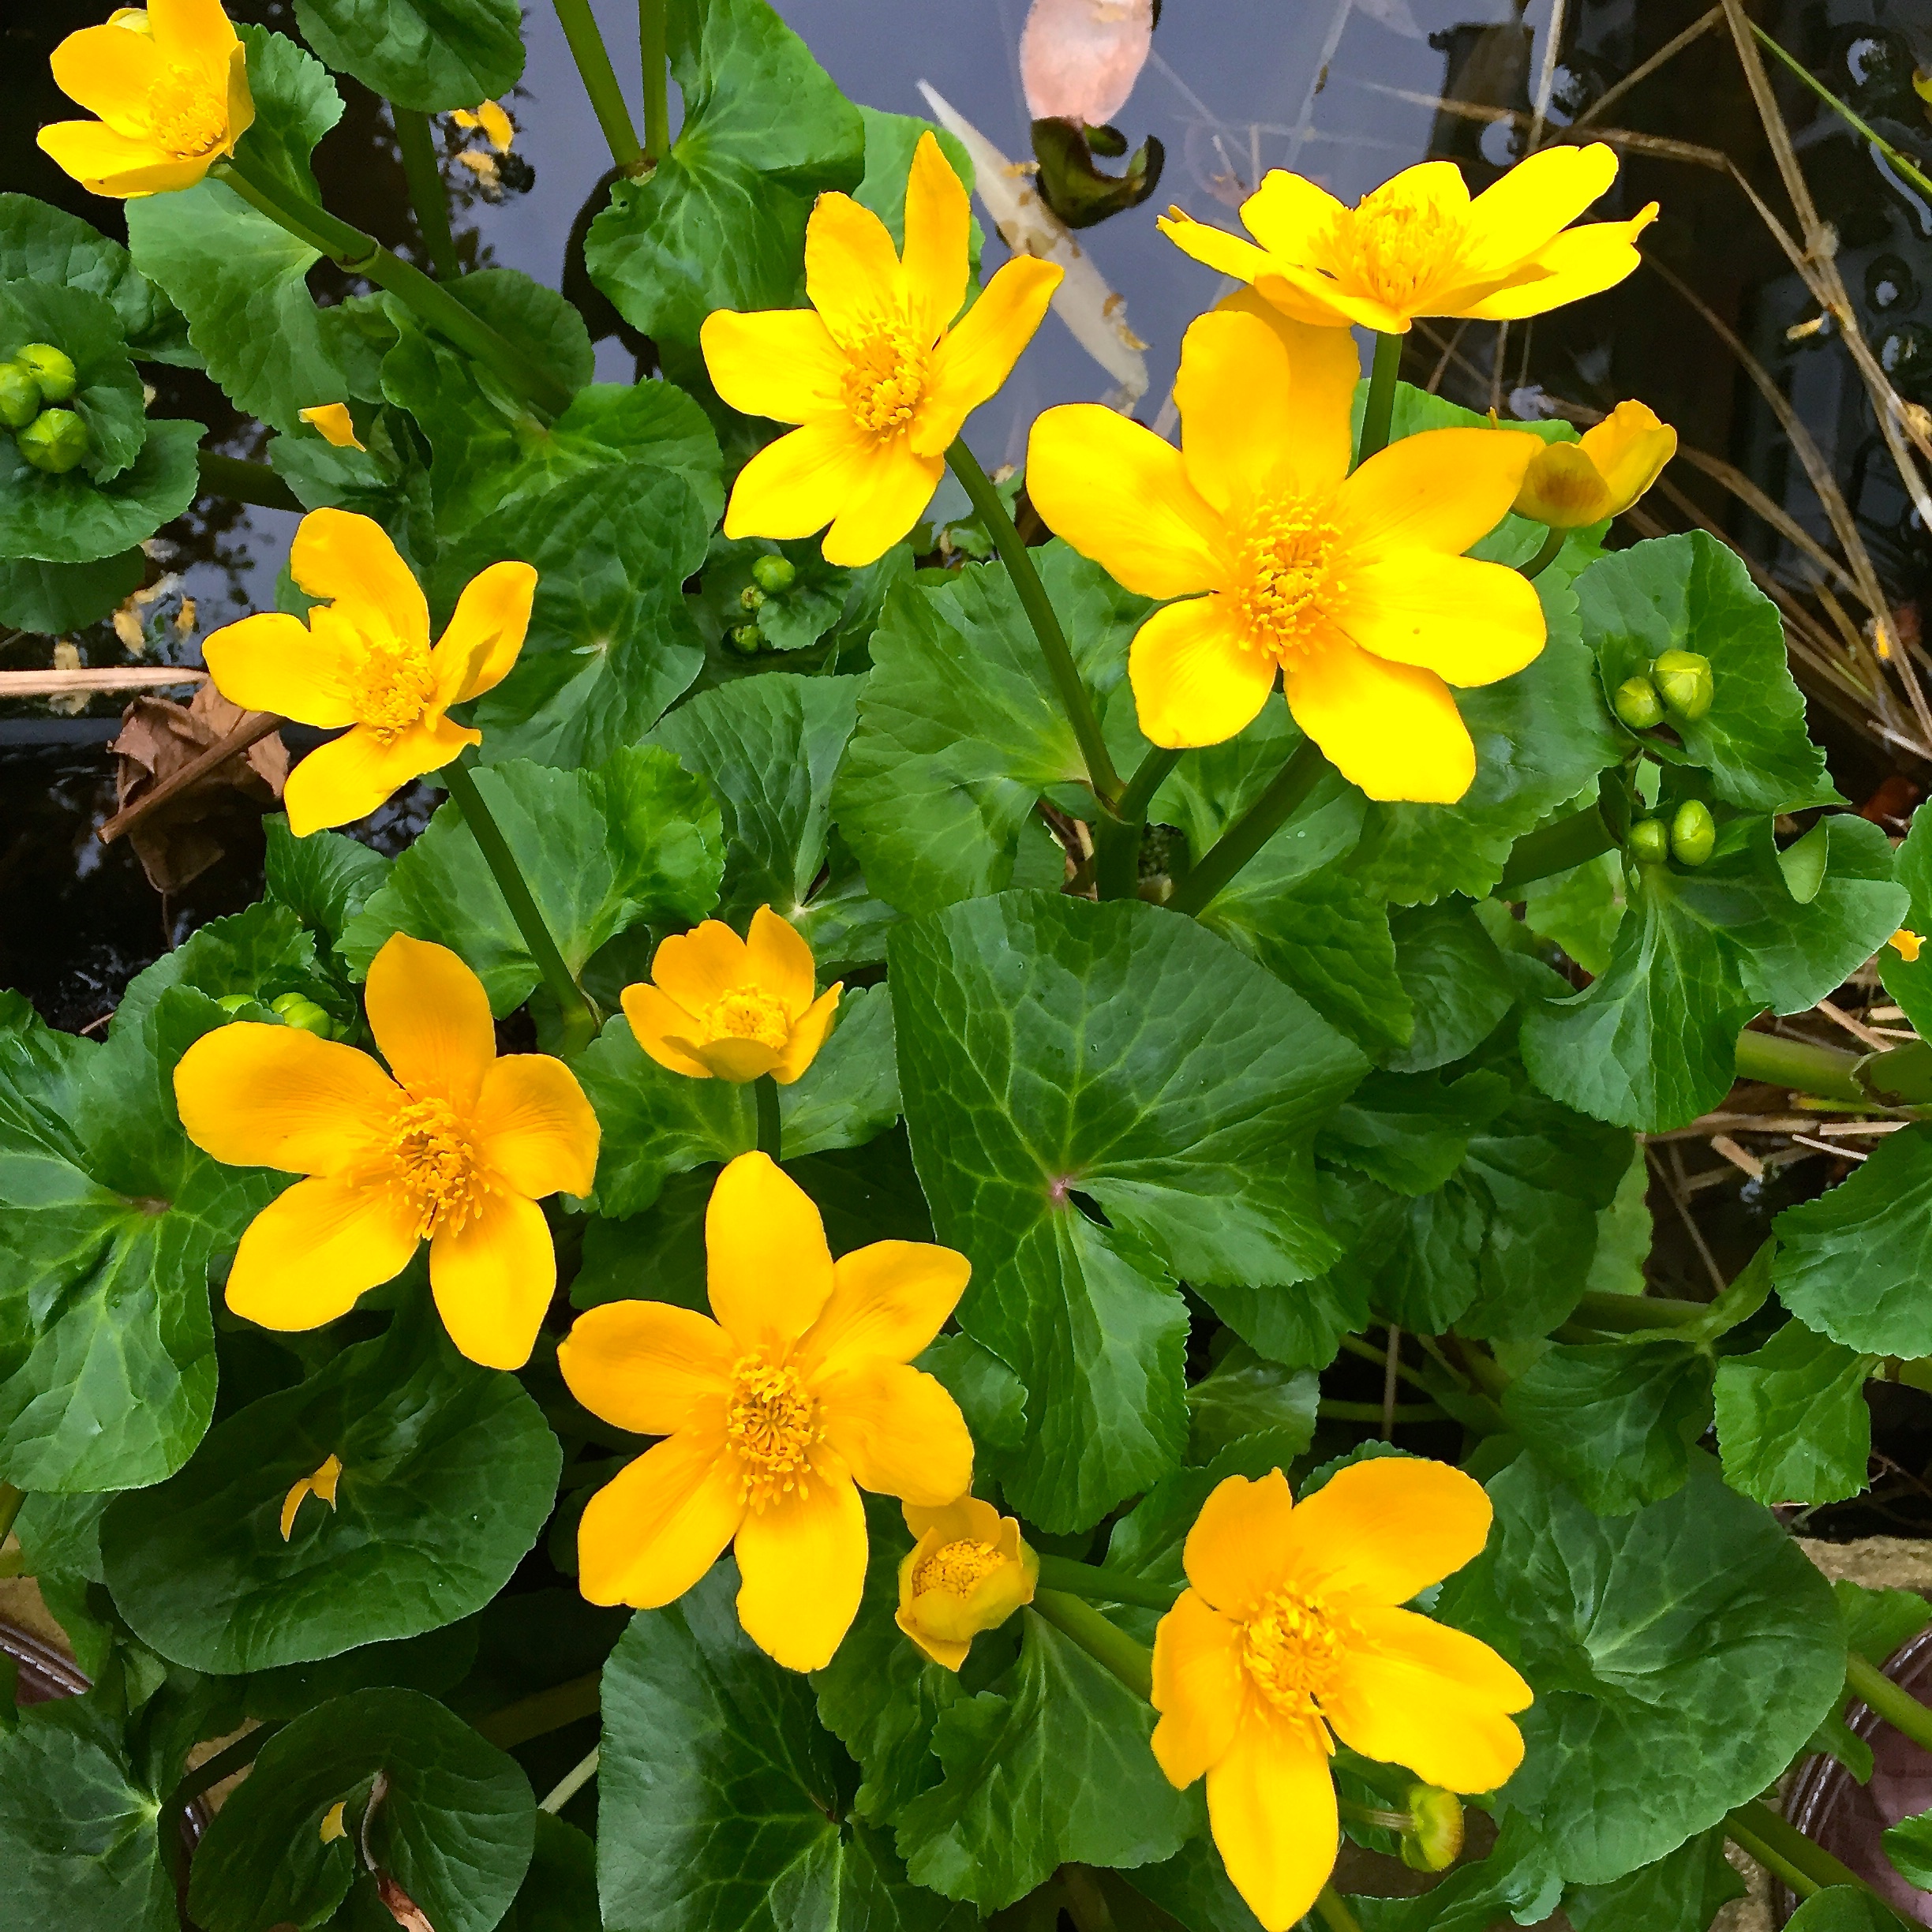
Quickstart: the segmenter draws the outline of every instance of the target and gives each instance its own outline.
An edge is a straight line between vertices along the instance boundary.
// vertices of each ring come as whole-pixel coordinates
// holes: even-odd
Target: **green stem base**
[[[1356,462],[1357,466],[1387,447],[1392,423],[1392,410],[1403,342],[1402,335],[1376,331],[1374,337],[1375,348]]]
[[[1143,1699],[1151,1698],[1152,1653],[1079,1597],[1049,1588],[1037,1589],[1032,1607],[1043,1618],[1084,1650]]]
[[[769,1074],[759,1076],[753,1082],[756,1106],[758,1149],[777,1164],[782,1162],[782,1129],[778,1088],[775,1080]]]
[[[1304,737],[1275,777],[1242,816],[1229,826],[1178,886],[1170,904],[1174,910],[1197,916],[1304,803],[1328,767],[1319,747],[1311,738]]]
[[[457,280],[461,272],[450,219],[448,200],[431,118],[421,110],[403,108],[391,103],[391,112],[410,199],[423,242],[436,278],[445,282]]]

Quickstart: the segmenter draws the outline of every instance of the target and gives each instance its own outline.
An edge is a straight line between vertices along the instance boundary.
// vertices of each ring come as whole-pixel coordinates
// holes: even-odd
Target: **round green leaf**
[[[97,485],[82,468],[60,476],[50,476],[28,466],[11,437],[0,436],[0,555],[53,563],[81,564],[113,556],[142,541],[189,507],[199,489],[198,447],[205,429],[198,422],[170,419],[152,421],[133,462],[104,485]]]
[[[30,343],[47,343],[59,350],[74,363],[77,386],[73,396],[61,405],[80,415],[88,432],[88,451],[80,466],[95,484],[108,481],[129,467],[148,432],[143,384],[133,366],[120,318],[107,299],[82,290],[35,281],[0,281],[0,358],[13,357]]]
[[[518,0],[296,0],[296,17],[304,37],[328,66],[350,76],[401,107],[431,112],[476,107],[508,93],[522,75],[526,60]]]
[[[145,555],[137,546],[118,554],[84,564],[52,564],[31,560],[0,560],[0,623],[27,631],[52,635],[91,624],[107,616],[143,582]]]

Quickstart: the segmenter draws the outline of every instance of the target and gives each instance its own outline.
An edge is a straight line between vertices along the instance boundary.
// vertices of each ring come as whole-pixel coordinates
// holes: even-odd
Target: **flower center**
[[[1319,500],[1282,499],[1264,504],[1251,519],[1240,541],[1231,591],[1246,638],[1282,661],[1305,654],[1317,641],[1327,609],[1345,587],[1337,569],[1342,549],[1341,533],[1329,515],[1330,504]]]
[[[225,77],[221,88],[212,88],[207,74],[176,63],[150,88],[145,103],[145,118],[155,142],[170,154],[183,158],[200,158],[222,147],[228,135],[228,121]]]
[[[459,1230],[481,1208],[488,1188],[470,1138],[452,1107],[441,1099],[410,1099],[398,1110],[394,1125],[391,1153],[393,1181],[416,1219],[418,1238]]]
[[[1241,1627],[1241,1661],[1252,1681],[1270,1702],[1286,1715],[1310,1717],[1310,1700],[1320,1698],[1334,1687],[1354,1633],[1346,1619],[1331,1615],[1320,1599],[1288,1588],[1270,1593]]]
[[[419,721],[434,698],[434,677],[427,648],[401,643],[391,638],[373,639],[365,637],[361,652],[350,671],[350,701],[358,723],[373,730],[381,742],[388,743]]]
[[[1334,257],[1365,292],[1397,309],[1408,308],[1462,252],[1466,226],[1420,188],[1397,178],[1364,198],[1350,215],[1338,219]]]
[[[939,1590],[963,1600],[984,1577],[1000,1567],[1005,1559],[996,1545],[964,1537],[941,1546],[916,1567],[912,1581],[915,1596]]]
[[[859,429],[882,440],[907,429],[926,391],[930,375],[930,353],[902,324],[883,327],[848,350],[844,388],[846,406]]]
[[[733,988],[713,1004],[707,1018],[711,1038],[750,1039],[775,1051],[784,1048],[790,1037],[790,1022],[784,1003],[754,985]]]
[[[808,1454],[824,1435],[817,1417],[817,1402],[796,1370],[755,1351],[739,1359],[733,1368],[732,1390],[726,1413],[727,1437],[743,1470],[744,1494],[754,1510],[762,1510],[804,1485],[809,1478]]]

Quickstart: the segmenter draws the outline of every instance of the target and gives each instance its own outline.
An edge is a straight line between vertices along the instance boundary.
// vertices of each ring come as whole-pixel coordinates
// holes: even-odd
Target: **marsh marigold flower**
[[[975,1634],[997,1627],[1034,1598],[1039,1566],[1037,1555],[1022,1541],[1017,1518],[1002,1516],[991,1504],[967,1494],[940,1509],[904,1505],[904,1518],[918,1541],[900,1565],[897,1627],[932,1660],[957,1672],[964,1664]]]
[[[389,1070],[366,1053],[286,1026],[235,1022],[201,1037],[182,1057],[173,1078],[178,1109],[188,1137],[219,1161],[305,1175],[258,1215],[243,1234],[226,1286],[227,1305],[242,1317],[280,1331],[313,1329],[346,1312],[364,1292],[399,1275],[426,1238],[432,1296],[452,1341],[473,1361],[513,1370],[526,1361],[556,1283],[555,1252],[538,1199],[555,1193],[586,1195],[593,1184],[599,1125],[575,1076],[560,1061],[540,1054],[497,1057],[491,1010],[481,981],[452,951],[397,933],[372,961],[365,993],[366,1017]]]
[[[908,1365],[931,1341],[963,1293],[971,1271],[964,1256],[938,1245],[886,1240],[833,1260],[817,1207],[764,1153],[739,1155],[721,1171],[706,1213],[709,1299],[714,1317],[652,1300],[612,1301],[582,1315],[558,1352],[569,1389],[590,1411],[625,1430],[665,1437],[592,1498],[579,1526],[579,1587],[591,1602],[648,1608],[669,1604],[691,1588],[735,1539],[740,1621],[751,1638],[784,1666],[805,1672],[828,1664],[856,1613],[864,1582],[868,1539],[859,1488],[932,1507],[952,1501],[970,1488],[973,1447],[957,1405],[935,1378]]]
[[[52,76],[62,92],[99,118],[55,123],[39,130],[38,143],[60,167],[95,194],[125,198],[187,188],[201,181],[214,163],[230,155],[254,119],[243,44],[216,0],[154,0],[146,9],[121,9],[108,23],[79,30],[63,39],[51,54]]]
[[[1161,1769],[1178,1788],[1205,1775],[1211,1830],[1230,1879],[1267,1932],[1283,1932],[1309,1910],[1334,1867],[1339,1844],[1336,1800],[1328,1762],[1334,1736],[1365,1757],[1406,1766],[1426,1783],[1458,1792],[1484,1792],[1503,1784],[1522,1760],[1523,1742],[1510,1715],[1530,1704],[1533,1693],[1516,1672],[1485,1644],[1398,1606],[1473,1559],[1484,1548],[1492,1511],[1481,1485],[1439,1462],[1395,1456],[1350,1465],[1297,1505],[1279,1470],[1258,1481],[1230,1477],[1211,1492],[1183,1546],[1188,1588],[1156,1629],[1151,1700],[1161,1715],[1151,1742]]]
[[[1473,781],[1475,754],[1447,685],[1482,685],[1522,670],[1544,647],[1545,623],[1534,590],[1517,571],[1461,555],[1506,514],[1539,443],[1525,432],[1486,429],[1436,429],[1398,440],[1351,473],[1350,410],[1359,368],[1350,337],[1237,307],[1200,317],[1187,331],[1175,391],[1183,429],[1180,449],[1106,407],[1076,404],[1047,410],[1033,426],[1027,474],[1029,496],[1047,526],[1136,593],[1173,601],[1143,623],[1130,649],[1129,675],[1143,733],[1165,747],[1211,745],[1236,736],[1260,713],[1279,672],[1290,713],[1344,775],[1375,799],[1453,803]]]
[[[769,1073],[779,1084],[792,1084],[807,1070],[828,1035],[843,987],[841,981],[814,999],[815,966],[810,945],[789,923],[766,906],[754,912],[747,940],[721,920],[706,920],[688,933],[667,937],[653,959],[651,984],[636,983],[623,990],[622,1006],[638,1044],[650,1057],[675,1073],[743,1084]]]
[[[1568,226],[1613,184],[1619,163],[1605,144],[1547,148],[1526,159],[1473,200],[1456,165],[1431,161],[1405,170],[1350,208],[1305,177],[1271,170],[1239,210],[1254,243],[1195,221],[1175,208],[1158,225],[1185,253],[1244,283],[1293,320],[1331,327],[1357,324],[1383,333],[1405,333],[1416,316],[1455,316],[1498,320],[1533,316],[1616,286],[1638,266],[1634,238],[1657,215],[1654,202],[1627,221]]]
[[[723,526],[727,537],[802,537],[831,524],[822,548],[828,562],[855,568],[873,562],[910,530],[929,504],[945,469],[945,454],[970,412],[996,393],[1039,325],[1063,272],[1058,266],[1024,256],[1005,263],[957,324],[968,290],[970,211],[967,193],[930,131],[918,142],[907,187],[903,259],[880,218],[842,193],[821,193],[808,223],[803,269],[811,309],[709,315],[700,342],[711,380],[725,402],[743,413],[801,425],[757,454],[736,480]]]
[[[1653,484],[1676,451],[1677,433],[1639,402],[1625,401],[1576,441],[1546,444],[1533,457],[1513,507],[1515,513],[1559,530],[1582,528],[1628,510]]]
[[[450,719],[448,709],[493,688],[512,668],[527,629],[537,573],[527,564],[504,561],[489,567],[465,587],[444,635],[431,646],[428,604],[415,578],[381,526],[366,517],[328,507],[308,514],[298,529],[289,562],[293,580],[308,595],[324,601],[303,620],[281,612],[260,613],[219,630],[205,641],[203,654],[213,683],[231,702],[321,728],[350,728],[301,759],[287,778],[283,803],[297,837],[365,817],[412,779],[447,765],[482,735]]]

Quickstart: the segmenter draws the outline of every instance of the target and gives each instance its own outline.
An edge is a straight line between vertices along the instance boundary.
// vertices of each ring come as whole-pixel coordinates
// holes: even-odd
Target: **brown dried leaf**
[[[379,1899],[404,1932],[436,1932],[429,1919],[388,1873],[379,1870],[376,1874]]]

